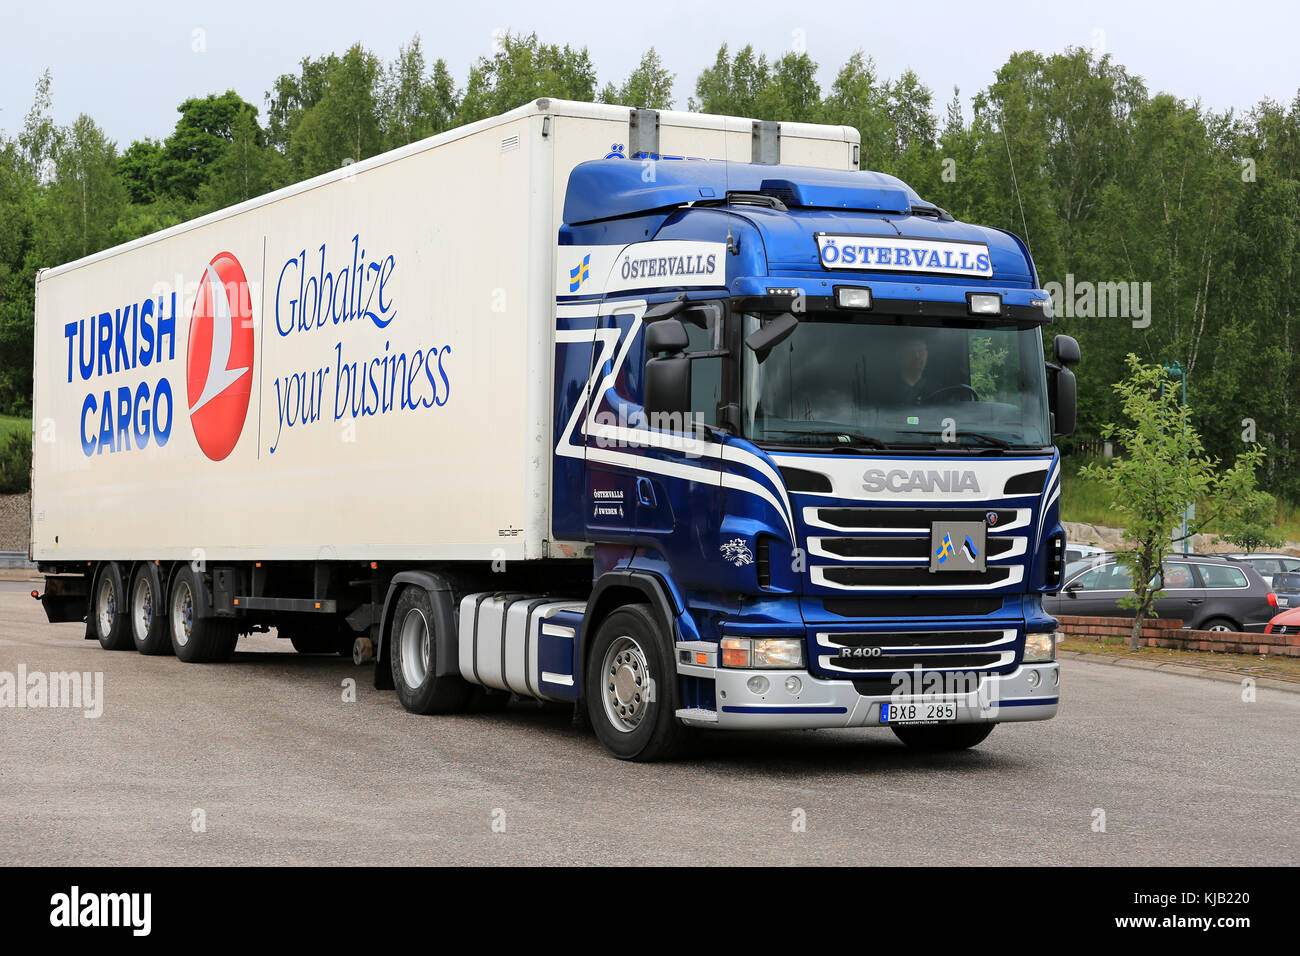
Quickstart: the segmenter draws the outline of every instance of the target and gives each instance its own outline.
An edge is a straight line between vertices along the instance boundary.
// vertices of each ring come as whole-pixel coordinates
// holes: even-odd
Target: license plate
[[[880,716],[880,723],[901,725],[910,724],[927,724],[954,721],[957,715],[955,702],[937,702],[935,703],[909,703],[903,704],[887,703],[881,705]]]
[[[1277,600],[1278,606],[1283,607],[1289,606],[1289,598],[1282,597],[1278,597]]]

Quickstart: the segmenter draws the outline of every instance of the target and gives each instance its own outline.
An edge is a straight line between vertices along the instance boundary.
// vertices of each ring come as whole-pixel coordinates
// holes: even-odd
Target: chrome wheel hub
[[[171,611],[172,630],[177,643],[182,646],[187,644],[192,633],[193,623],[193,596],[188,584],[182,580],[177,586]]]
[[[430,669],[432,649],[432,638],[425,616],[419,608],[412,608],[407,612],[402,621],[399,640],[401,659],[400,664],[404,680],[409,688],[415,689],[424,684]]]
[[[602,671],[604,679],[603,697],[605,713],[611,725],[623,732],[631,732],[639,726],[647,710],[650,698],[650,675],[645,653],[634,638],[624,635],[613,641],[604,656]]]
[[[106,636],[111,633],[116,613],[116,594],[114,585],[111,579],[105,574],[99,583],[96,606],[97,614],[97,620],[100,634]]]

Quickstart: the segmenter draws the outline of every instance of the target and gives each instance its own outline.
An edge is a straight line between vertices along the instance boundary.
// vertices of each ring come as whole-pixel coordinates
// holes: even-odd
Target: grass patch
[[[1113,506],[1113,496],[1109,489],[1099,481],[1082,478],[1078,473],[1083,466],[1092,463],[1102,464],[1104,459],[1069,456],[1063,459],[1061,502],[1062,521],[1114,527],[1122,527],[1125,519]],[[1279,499],[1275,524],[1284,541],[1300,541],[1300,505]],[[1219,528],[1212,522],[1204,531],[1211,534],[1219,534]]]
[[[4,415],[0,415],[0,436],[7,435],[10,431],[26,433],[30,435],[32,423],[30,418]]]
[[[1066,521],[1113,527],[1121,525],[1123,519],[1114,511],[1112,494],[1101,482],[1081,478],[1074,469],[1066,469],[1062,475],[1061,502],[1062,521]]]
[[[1300,659],[1277,656],[1261,657],[1257,655],[1190,651],[1172,648],[1144,647],[1134,650],[1128,649],[1124,638],[1115,637],[1098,642],[1068,638],[1059,645],[1061,649],[1086,654],[1145,660],[1157,663],[1176,663],[1253,677],[1267,677],[1300,682]]]

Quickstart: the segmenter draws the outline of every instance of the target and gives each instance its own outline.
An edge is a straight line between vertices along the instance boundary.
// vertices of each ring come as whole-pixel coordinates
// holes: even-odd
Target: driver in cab
[[[907,406],[920,404],[924,398],[933,393],[935,387],[925,373],[928,359],[928,350],[925,336],[917,331],[904,336],[898,344],[893,389],[897,404]]]

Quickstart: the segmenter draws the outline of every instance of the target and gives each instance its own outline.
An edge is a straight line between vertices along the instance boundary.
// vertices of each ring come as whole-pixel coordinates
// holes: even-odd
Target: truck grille
[[[821,670],[827,672],[883,675],[916,668],[924,670],[1002,670],[1015,664],[1017,631],[1013,629],[961,631],[823,632],[816,632],[813,653]]]
[[[980,507],[887,508],[883,507],[829,507],[809,506],[802,509],[811,584],[826,590],[844,592],[918,592],[940,593],[993,591],[1011,588],[1026,580],[1032,508]],[[986,570],[979,572],[930,572],[930,534],[935,522],[979,522],[986,525]]]

